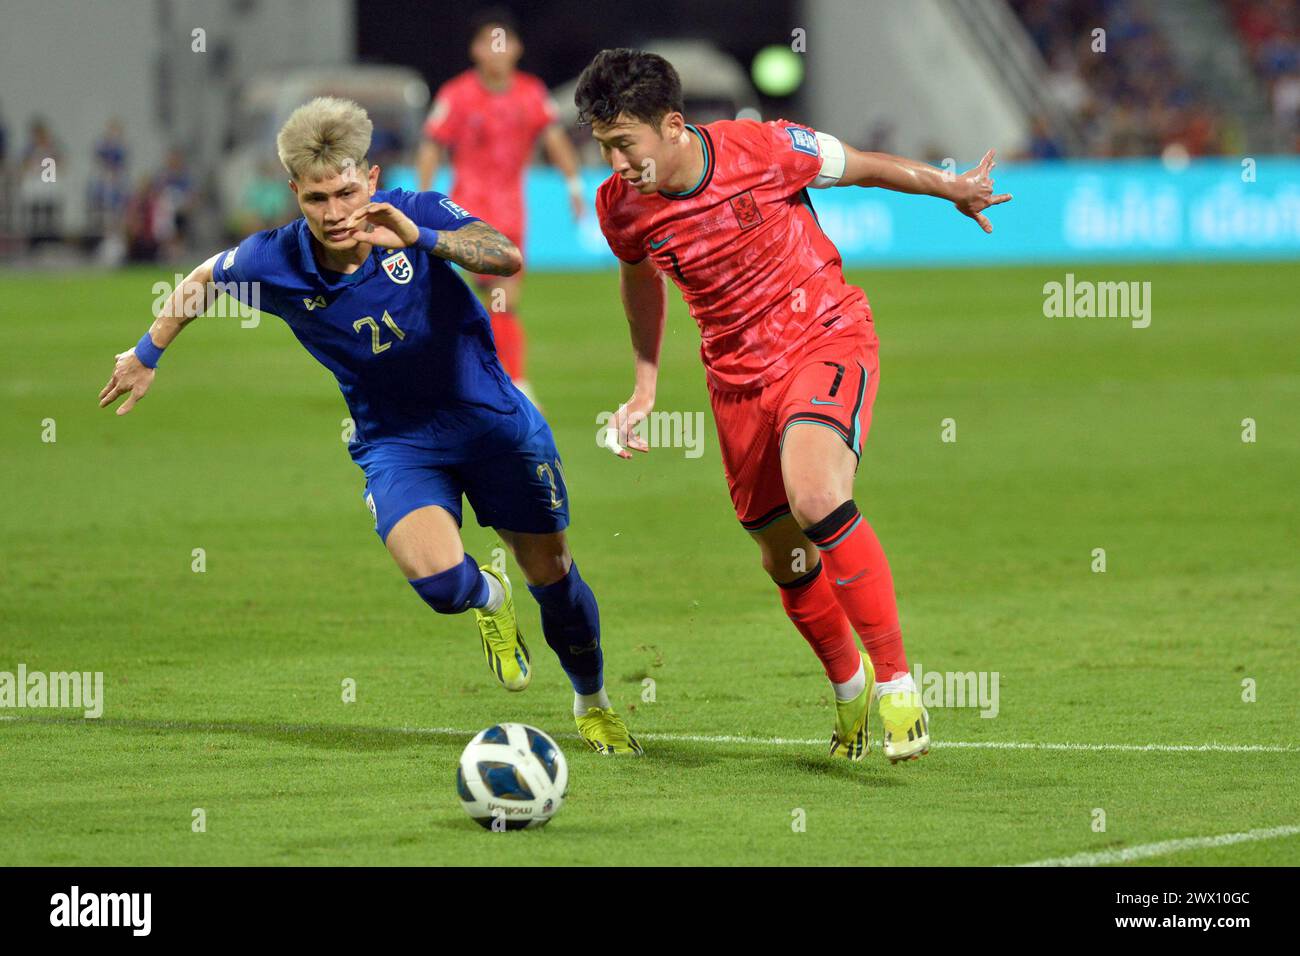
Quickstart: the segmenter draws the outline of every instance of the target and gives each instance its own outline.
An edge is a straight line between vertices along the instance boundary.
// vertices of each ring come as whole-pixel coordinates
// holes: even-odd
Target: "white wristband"
[[[834,136],[819,131],[815,133],[822,159],[820,174],[809,184],[814,188],[826,188],[837,185],[843,175],[846,163],[846,157],[842,143]]]

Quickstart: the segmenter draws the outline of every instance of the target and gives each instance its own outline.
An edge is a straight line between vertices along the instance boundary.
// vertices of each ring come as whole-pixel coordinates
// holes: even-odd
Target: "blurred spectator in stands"
[[[60,241],[62,237],[62,199],[58,177],[63,162],[61,150],[47,124],[39,117],[33,117],[30,123],[28,142],[19,165],[19,179],[20,199],[26,215],[26,226],[31,249],[43,243]]]
[[[1048,62],[1050,71],[1047,86],[1048,93],[1065,109],[1072,114],[1077,115],[1087,107],[1090,100],[1089,89],[1082,77],[1071,43],[1058,40],[1054,43]]]
[[[1051,160],[1063,158],[1065,152],[1060,142],[1051,132],[1045,118],[1038,114],[1032,121],[1030,142],[1022,158],[1037,160]]]
[[[1300,67],[1295,67],[1286,74],[1278,77],[1274,82],[1272,94],[1272,106],[1274,119],[1279,135],[1279,142],[1288,142],[1300,133]]]
[[[1220,154],[1224,152],[1222,126],[1216,112],[1199,103],[1179,113],[1175,126],[1165,138],[1164,146],[1176,143],[1184,147],[1192,157]]]
[[[1300,5],[1291,0],[1228,0],[1237,31],[1247,47],[1251,64],[1268,97],[1273,116],[1275,144],[1284,151],[1297,152],[1300,141]]]
[[[184,154],[180,149],[173,148],[168,154],[164,168],[158,178],[158,187],[162,195],[165,213],[170,219],[161,230],[160,238],[166,246],[164,251],[169,259],[179,257],[192,237],[194,215],[197,208],[198,192]]]
[[[1194,155],[1221,153],[1228,147],[1222,117],[1197,84],[1181,73],[1170,48],[1143,6],[1131,0],[1008,0],[1048,64],[1047,90],[1052,99],[1080,123],[1086,154],[1102,157],[1158,155],[1172,145]],[[1102,38],[1093,32],[1104,29],[1104,51],[1097,48]]]
[[[1238,31],[1246,42],[1256,69],[1266,82],[1292,71],[1300,62],[1300,10],[1294,0],[1274,0],[1270,2],[1233,3]]]
[[[95,145],[91,176],[88,189],[88,231],[90,235],[100,237],[99,256],[102,263],[108,265],[119,264],[125,252],[125,242],[123,234],[123,219],[129,188],[126,167],[127,156],[123,127],[120,120],[114,118],[109,121],[101,138]]]
[[[1254,0],[1229,0],[1228,5],[1238,33],[1246,43],[1253,58],[1260,46],[1273,37],[1280,31],[1287,15],[1287,3],[1276,4]]]
[[[127,246],[127,258],[133,262],[154,262],[158,257],[164,236],[173,230],[167,201],[158,178],[146,175],[139,178],[135,189],[128,200],[125,211],[125,227]]]
[[[126,201],[128,189],[126,170],[126,150],[122,124],[115,118],[109,121],[101,138],[95,145],[91,176],[89,184],[89,210],[90,230],[96,235],[105,235],[111,232],[118,222]]]

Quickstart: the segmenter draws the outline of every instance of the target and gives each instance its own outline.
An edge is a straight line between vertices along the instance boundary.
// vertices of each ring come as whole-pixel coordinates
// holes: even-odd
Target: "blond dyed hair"
[[[300,181],[325,178],[349,168],[363,172],[367,166],[366,158],[372,138],[373,124],[364,108],[350,100],[332,97],[318,97],[294,110],[277,135],[277,151],[281,164],[294,180]]]

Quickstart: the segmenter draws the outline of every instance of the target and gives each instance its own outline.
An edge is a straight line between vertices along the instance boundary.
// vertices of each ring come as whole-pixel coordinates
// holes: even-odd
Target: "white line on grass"
[[[1190,752],[1273,753],[1300,752],[1300,747],[1288,745],[1240,745],[1213,743],[1199,744],[1104,744],[1036,742],[978,741],[947,741],[939,740],[932,743],[933,748],[1012,750],[1104,751],[1139,752]],[[802,746],[825,745],[826,738],[796,738],[651,733],[636,735],[646,741],[744,744],[749,745]],[[442,735],[474,736],[474,731],[442,727],[438,728],[402,728],[409,732]],[[572,732],[554,736],[577,737]]]
[[[1032,750],[1046,751],[1195,753],[1200,752],[1233,753],[1300,753],[1300,745],[1240,745],[1216,743],[1192,744],[1136,744],[988,741],[955,741],[937,740],[931,745],[937,749]],[[661,733],[639,734],[641,739],[653,741],[731,744],[770,746],[825,746],[826,738],[793,738],[727,735],[704,735]],[[461,728],[435,727],[362,728],[349,729],[470,738],[478,731]],[[274,725],[278,730],[305,731],[322,729],[312,725]],[[577,739],[576,732],[552,734],[557,737]],[[0,716],[0,720],[16,721],[23,718],[12,716]],[[168,726],[169,722],[155,722],[160,726]],[[219,723],[213,725],[213,729],[223,729]]]
[[[1111,744],[1065,743],[1045,742],[937,741],[932,745],[940,748],[1055,750],[1072,751],[1174,752],[1187,752],[1272,753],[1295,752],[1300,748],[1288,745],[1240,745],[1213,743],[1199,744]]]
[[[1128,862],[1193,850],[1275,839],[1300,834],[1300,825],[1287,825],[1214,836],[1177,839],[1113,850],[1081,853],[1070,856],[1017,864],[1022,867],[1094,866]],[[1154,752],[1296,752],[1299,748],[1292,746],[1205,744],[1094,744],[1037,742],[957,741],[935,741],[935,747],[979,749]],[[722,735],[649,734],[643,736],[646,740],[763,745],[787,745],[810,746],[825,743],[821,738],[808,739]],[[475,732],[451,727],[400,727],[392,730],[405,734],[471,737]],[[0,715],[0,721],[18,721],[18,715]],[[284,729],[309,730],[309,725]],[[570,733],[555,736],[574,737],[578,735]]]
[[[1023,867],[1094,866],[1128,862],[1186,851],[1280,838],[1300,834],[1300,826],[1288,825],[1213,836],[1176,839],[1113,850],[1081,853],[1070,856],[1019,864]]]
[[[1106,744],[995,741],[952,741],[936,740],[931,746],[938,749],[952,748],[1007,750],[1051,750],[1156,752],[1289,752],[1298,749],[1290,746],[1207,744]],[[715,743],[794,745],[818,745],[826,743],[824,739],[753,738],[736,736],[708,736],[657,734],[645,734],[645,740],[653,739]]]

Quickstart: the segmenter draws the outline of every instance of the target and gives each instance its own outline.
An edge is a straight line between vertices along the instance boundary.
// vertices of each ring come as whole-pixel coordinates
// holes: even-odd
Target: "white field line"
[[[957,741],[937,740],[931,746],[937,749],[1022,750],[1101,752],[1154,752],[1177,753],[1189,752],[1244,753],[1300,753],[1300,745],[1265,745],[1209,743],[1197,744],[1125,744],[1103,743],[986,741]],[[637,735],[641,740],[654,741],[734,744],[762,746],[824,746],[827,738],[790,738],[734,735],[711,735],[650,733]],[[382,731],[387,729],[398,733],[469,738],[477,734],[476,730],[448,727],[365,728],[352,729]],[[277,726],[283,729],[304,731],[318,729],[309,725]],[[552,734],[561,738],[577,738],[577,733]],[[0,720],[21,720],[19,716],[0,716]],[[214,729],[221,730],[221,724],[215,724]]]
[[[1019,864],[1024,867],[1073,866],[1097,866],[1162,856],[1190,850],[1275,839],[1300,834],[1300,826],[1289,825],[1206,837],[1184,838],[1107,851],[1086,853]],[[1275,753],[1296,752],[1300,748],[1293,746],[1206,744],[1108,744],[975,741],[936,741],[933,746],[943,748],[1023,750],[1155,752],[1219,752],[1242,753],[1258,752]],[[641,736],[647,740],[785,746],[811,746],[825,743],[822,738],[806,739],[720,735],[649,734]],[[476,731],[445,727],[394,728],[400,733],[470,738]],[[0,721],[18,721],[18,715],[0,715]],[[572,732],[555,736],[576,737]]]
[[[1300,834],[1300,826],[1288,825],[1212,836],[1176,839],[1113,850],[1081,853],[1070,856],[1019,864],[1023,867],[1093,866],[1128,862],[1192,850],[1274,839]]]
[[[951,741],[937,740],[931,746],[937,749],[952,748],[1008,750],[1103,751],[1139,752],[1186,752],[1273,753],[1300,752],[1300,747],[1289,745],[1240,745],[1213,743],[1199,744],[1130,744],[979,741]],[[658,740],[672,742],[723,743],[750,745],[798,746],[819,746],[827,744],[826,738],[792,738],[725,735],[702,735],[659,733],[637,734],[639,739],[650,741]],[[456,735],[470,737],[476,732],[450,728],[402,728],[406,732],[436,735]],[[577,738],[574,732],[554,736]]]

